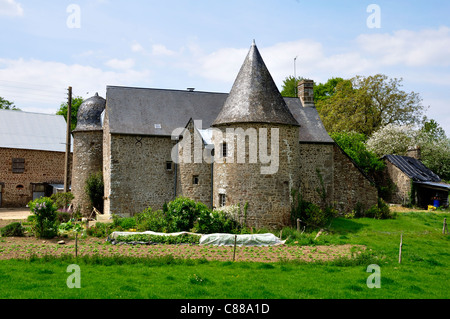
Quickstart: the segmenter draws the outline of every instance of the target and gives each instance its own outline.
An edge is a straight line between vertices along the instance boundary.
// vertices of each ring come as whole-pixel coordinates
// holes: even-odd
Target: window
[[[25,172],[25,159],[21,158],[13,158],[12,161],[12,172],[14,173],[21,174]]]
[[[223,143],[222,146],[222,157],[225,158],[227,157],[227,143]]]
[[[166,170],[168,171],[172,171],[173,169],[173,162],[169,161],[167,162],[166,163]]]
[[[219,194],[219,207],[223,207],[226,206],[226,195],[224,194]]]
[[[193,178],[193,183],[194,185],[198,185],[199,183],[199,176],[198,175],[194,175]]]

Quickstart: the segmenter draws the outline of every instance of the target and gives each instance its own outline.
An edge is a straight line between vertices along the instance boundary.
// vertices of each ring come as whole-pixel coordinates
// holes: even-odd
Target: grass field
[[[450,219],[450,214],[446,212],[416,212],[412,213],[399,213],[395,219],[388,220],[358,219],[335,219],[331,225],[329,232],[320,236],[317,245],[330,245],[353,244],[366,246],[366,251],[351,259],[340,259],[329,262],[281,261],[274,263],[208,261],[204,259],[192,260],[175,259],[171,256],[149,259],[112,257],[108,258],[92,256],[76,260],[72,257],[60,258],[33,258],[29,260],[0,260],[0,299],[198,299],[317,299],[448,299],[450,283],[448,272],[450,268],[450,234],[442,235],[442,225],[444,218]],[[75,263],[81,267],[81,289],[68,289],[67,278],[72,274],[67,272],[67,266]],[[366,281],[372,273],[367,272],[367,266],[377,264],[380,268],[381,288],[369,288]],[[302,240],[310,242],[315,234],[303,235],[293,232],[290,240],[302,245]],[[398,263],[399,242],[403,233],[402,264]]]

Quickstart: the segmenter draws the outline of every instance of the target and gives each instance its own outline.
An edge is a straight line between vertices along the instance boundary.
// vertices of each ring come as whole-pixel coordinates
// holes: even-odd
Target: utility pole
[[[70,161],[71,139],[71,122],[72,100],[72,87],[68,87],[68,100],[67,121],[66,143],[65,164],[64,186],[64,191],[65,193],[69,192],[69,185],[70,165]]]

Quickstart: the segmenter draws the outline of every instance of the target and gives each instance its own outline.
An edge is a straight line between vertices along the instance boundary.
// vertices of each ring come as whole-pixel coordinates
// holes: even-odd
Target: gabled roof
[[[10,110],[0,110],[0,148],[24,149],[60,152],[65,152],[67,125],[63,116],[57,115],[34,113]]]
[[[410,178],[415,182],[431,182],[436,183],[441,182],[441,178],[424,165],[421,161],[411,157],[395,155],[385,155],[382,159],[386,159],[397,167]]]
[[[293,125],[298,126],[299,124],[292,114],[287,106],[263,60],[255,43],[253,43],[236,79],[229,95],[221,111],[214,122],[213,126],[232,123],[264,123]]]

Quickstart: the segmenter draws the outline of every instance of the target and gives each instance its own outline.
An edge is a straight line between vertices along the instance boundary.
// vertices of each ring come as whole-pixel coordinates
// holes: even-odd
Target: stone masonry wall
[[[2,184],[2,198],[0,207],[24,207],[32,200],[33,192],[32,183],[39,184],[43,183],[52,184],[64,184],[65,152],[55,152],[31,150],[13,149],[0,148],[0,184]],[[25,159],[25,169],[24,173],[12,173],[12,158],[21,158]]]
[[[105,191],[107,214],[118,214],[124,216],[132,216],[149,207],[160,210],[164,204],[174,199],[175,183],[175,170],[166,170],[166,163],[171,160],[171,151],[175,144],[170,137],[142,136],[114,134],[108,134],[110,143],[105,150],[110,153],[103,156],[108,163],[103,164],[109,171],[105,172],[106,183]]]
[[[247,137],[246,141],[245,163],[237,163],[237,152],[232,152],[230,146],[234,141],[227,140],[229,148],[229,157],[222,163],[214,163],[214,206],[220,207],[220,194],[226,195],[226,206],[240,204],[241,209],[248,203],[247,225],[251,227],[263,227],[278,228],[289,224],[292,199],[291,192],[298,183],[298,174],[296,169],[299,161],[298,127],[291,126],[245,123],[232,126],[221,126],[220,128],[224,133],[227,127],[238,127],[244,130],[253,129],[259,132],[259,129],[267,129],[267,148],[264,153],[271,155],[271,128],[278,129],[279,135],[279,152],[278,156],[279,162],[278,170],[272,174],[262,174],[261,169],[270,165],[261,162],[260,147],[257,148],[258,155],[256,163],[251,163],[249,156],[249,146],[255,147]],[[213,135],[216,156],[221,150],[221,141],[214,132]],[[235,140],[235,146],[234,151],[238,148]]]
[[[389,176],[391,180],[396,186],[395,192],[392,192],[390,200],[392,203],[401,204],[408,202],[411,190],[411,179],[405,174],[397,167],[388,161],[385,161],[386,165],[385,171],[387,172],[386,176]]]
[[[75,198],[72,203],[75,210],[79,209],[83,216],[89,216],[92,211],[92,206],[88,197],[85,191],[85,184],[90,174],[96,173],[102,171],[103,167],[103,131],[76,131],[72,133],[74,137],[73,148],[73,171],[72,192]]]
[[[376,188],[370,181],[338,146],[334,144],[334,195],[333,202],[336,209],[345,212],[351,212],[356,207],[357,203],[362,204],[365,209],[367,209],[377,204],[378,198],[378,193]]]
[[[196,129],[195,131],[192,120],[188,125],[187,130],[189,134],[186,138],[190,137],[189,145],[191,152],[190,156],[184,159],[183,148],[180,147],[179,156],[180,162],[178,168],[178,178],[179,182],[177,188],[177,197],[182,196],[187,197],[193,200],[202,202],[209,207],[212,205],[211,200],[212,187],[211,183],[212,175],[212,164],[210,164],[204,160],[203,153],[205,148],[200,135]],[[195,159],[195,144],[199,145],[197,152],[202,157]],[[198,184],[194,184],[194,176],[198,177]],[[182,141],[179,145],[183,145]]]
[[[334,196],[334,185],[333,146],[332,144],[304,143],[300,143],[300,162],[299,166],[300,178],[300,184],[297,190],[299,190],[304,201],[308,201],[320,206],[326,205],[330,205]]]

